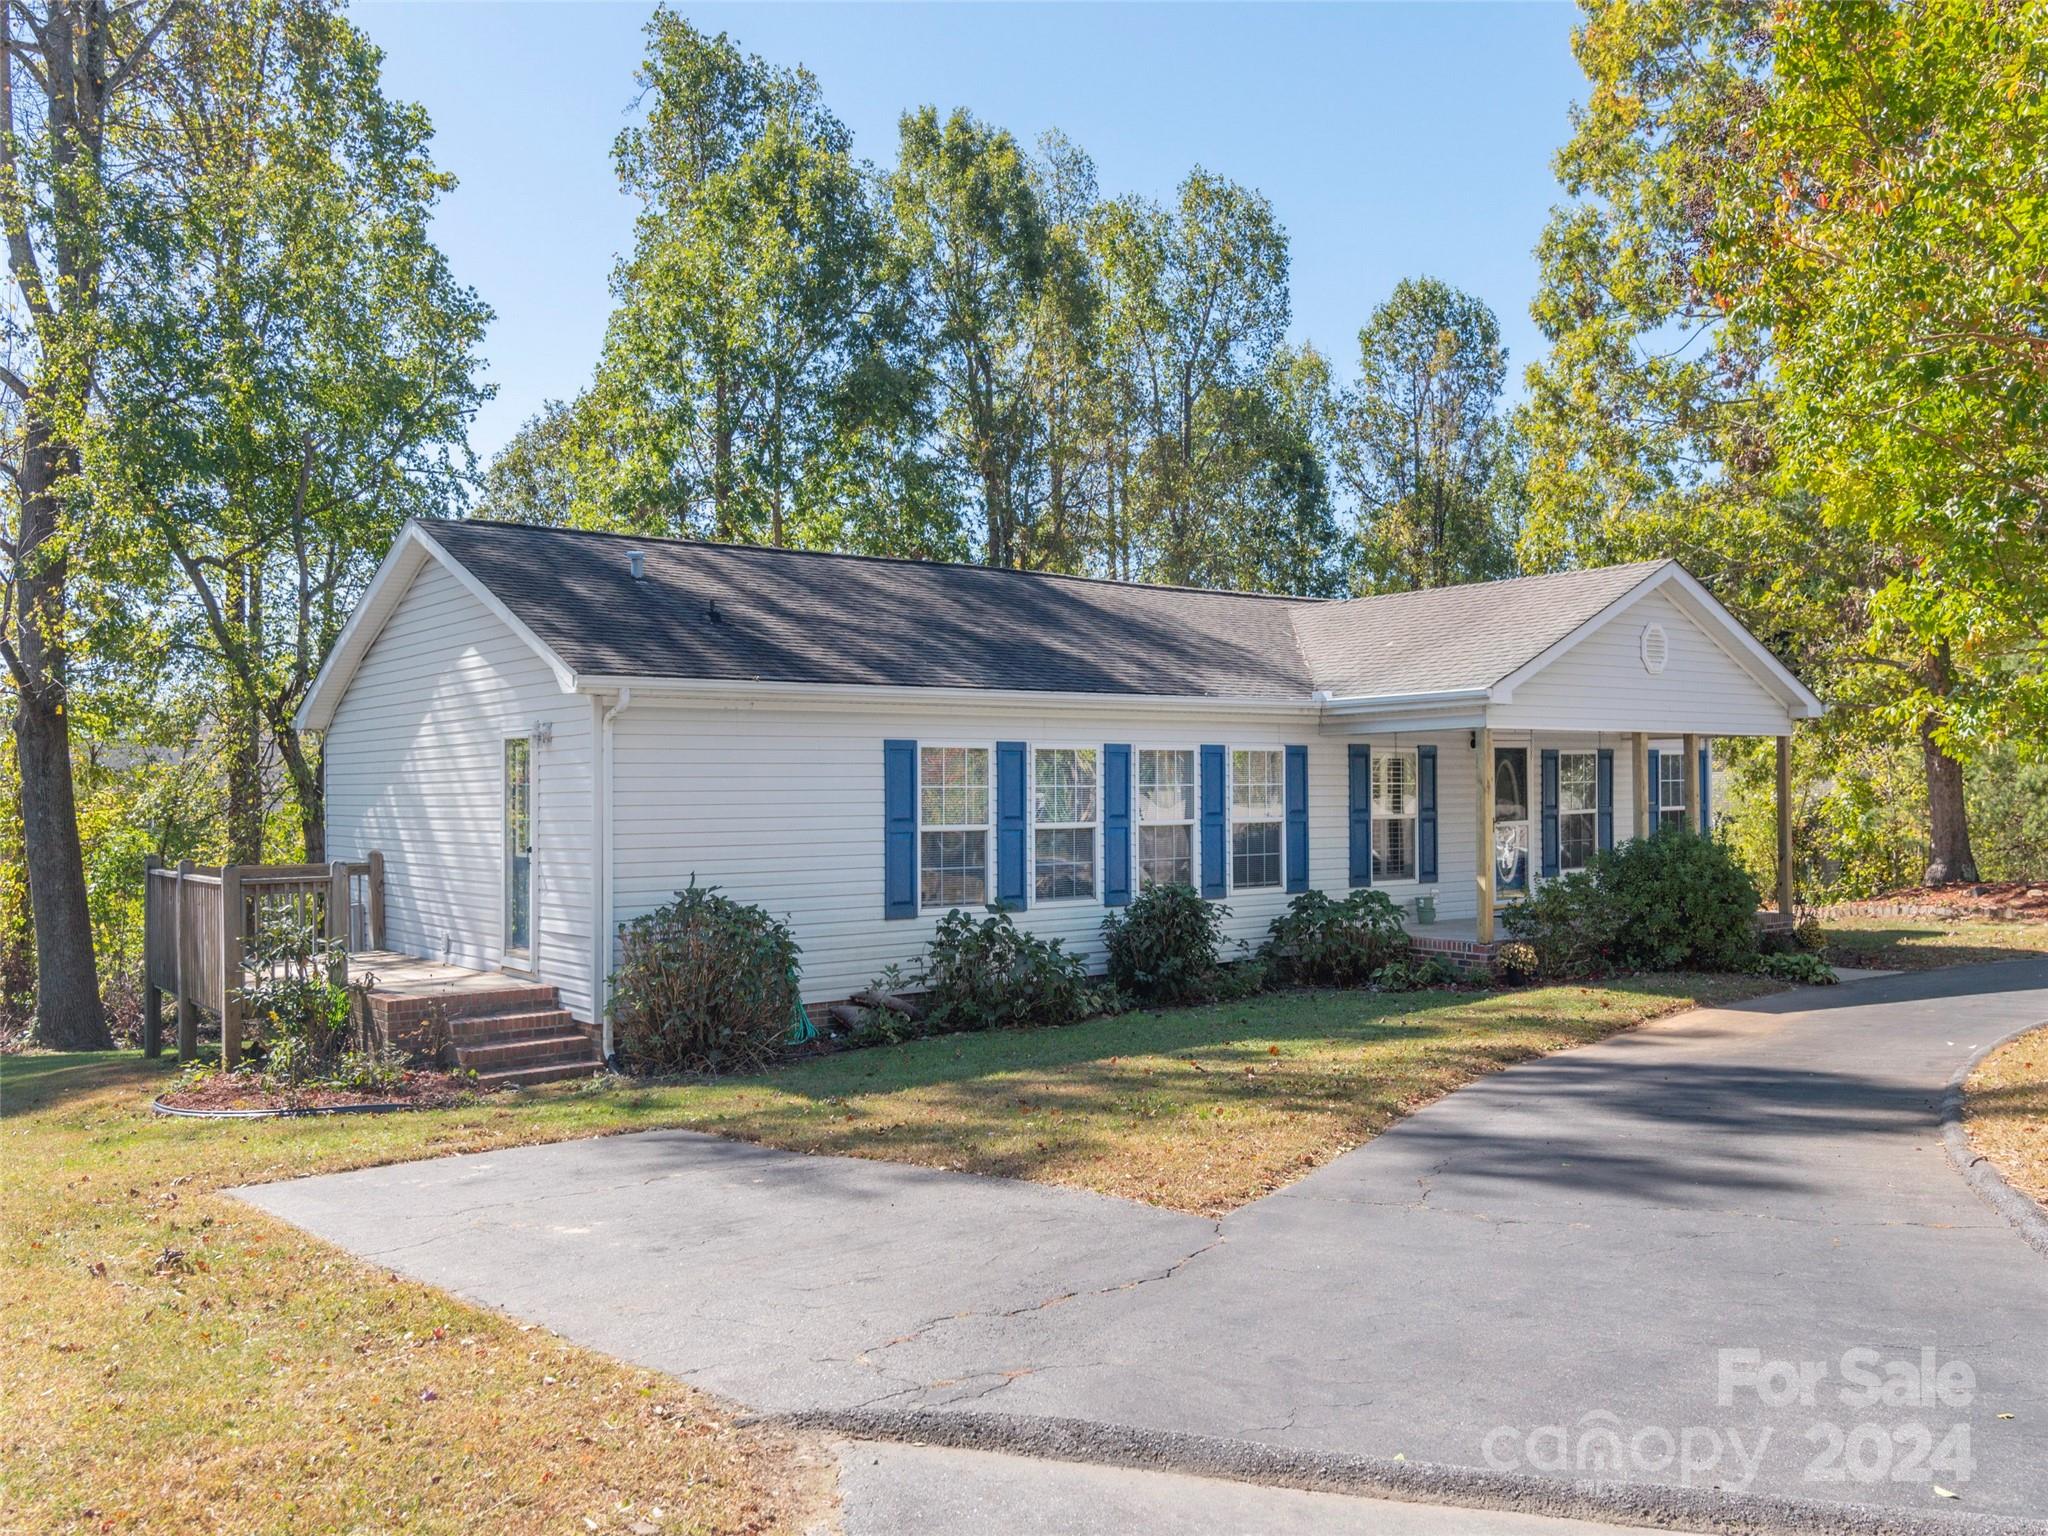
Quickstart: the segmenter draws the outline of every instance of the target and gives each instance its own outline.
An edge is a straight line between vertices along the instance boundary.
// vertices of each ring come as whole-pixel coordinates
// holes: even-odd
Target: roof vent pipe
[[[634,550],[628,552],[628,558],[632,579],[637,580],[645,580],[644,563],[644,555],[642,551]]]

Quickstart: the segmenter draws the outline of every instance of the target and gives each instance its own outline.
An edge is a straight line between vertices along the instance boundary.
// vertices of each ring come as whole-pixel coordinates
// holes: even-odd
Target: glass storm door
[[[1504,896],[1523,895],[1529,890],[1530,798],[1528,791],[1528,753],[1526,747],[1499,747],[1495,748],[1493,830],[1495,894]]]
[[[504,813],[504,947],[508,956],[526,957],[531,947],[532,822],[531,813],[532,798],[530,741],[522,736],[505,740],[503,801]]]

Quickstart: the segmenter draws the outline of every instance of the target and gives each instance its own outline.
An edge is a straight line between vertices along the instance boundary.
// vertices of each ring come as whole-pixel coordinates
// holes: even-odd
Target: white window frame
[[[1133,851],[1138,890],[1144,890],[1143,831],[1145,827],[1184,826],[1188,831],[1190,885],[1201,890],[1200,783],[1200,750],[1193,746],[1134,747],[1139,756],[1134,766],[1133,798],[1136,841]],[[1146,817],[1142,786],[1143,756],[1149,753],[1174,755],[1185,759],[1189,768],[1187,805],[1189,813],[1186,818]]]
[[[1587,844],[1594,854],[1598,852],[1599,758],[1596,748],[1560,748],[1558,752],[1559,797],[1558,802],[1558,849],[1560,874],[1574,872],[1586,868],[1586,863],[1567,863],[1568,840],[1564,834],[1567,818],[1584,817],[1589,823],[1591,829]],[[1567,809],[1564,801],[1565,767],[1567,759],[1585,758],[1590,768],[1592,791],[1590,805],[1584,810]]]
[[[998,768],[994,743],[986,741],[945,740],[933,741],[920,740],[917,744],[917,768],[915,784],[918,843],[917,847],[918,911],[939,913],[988,905],[996,899],[997,867],[996,827],[998,792],[997,778]],[[924,816],[923,760],[925,751],[982,751],[987,759],[985,814],[983,822],[927,823]],[[927,832],[970,832],[980,831],[984,838],[984,891],[981,903],[964,903],[956,901],[925,901],[924,880],[928,865],[924,855],[924,837]]]
[[[1224,852],[1227,877],[1226,888],[1234,893],[1241,889],[1249,892],[1284,891],[1286,884],[1285,812],[1286,754],[1284,746],[1231,746],[1226,749],[1227,843]],[[1271,883],[1240,886],[1237,879],[1236,854],[1236,829],[1240,826],[1273,825],[1279,837],[1279,877]],[[1258,753],[1277,759],[1279,767],[1276,783],[1280,799],[1278,808],[1265,812],[1241,811],[1237,800],[1238,774],[1236,758],[1241,753]]]
[[[1417,842],[1419,823],[1419,753],[1416,747],[1375,748],[1370,749],[1372,782],[1370,789],[1374,868],[1371,881],[1374,886],[1416,884],[1419,880],[1419,848]],[[1383,874],[1378,867],[1378,828],[1382,821],[1406,821],[1409,825],[1408,844],[1412,870],[1406,875]],[[1407,813],[1398,815],[1381,809],[1384,762],[1396,758],[1404,760],[1407,768],[1409,792]]]
[[[535,972],[540,944],[540,891],[538,850],[539,812],[539,744],[531,730],[514,730],[501,733],[498,774],[500,794],[499,834],[501,871],[500,888],[500,968],[530,975]],[[528,859],[526,886],[527,916],[527,944],[517,950],[510,945],[511,914],[509,900],[512,885],[509,868],[504,867],[510,855],[505,843],[507,811],[506,754],[511,742],[518,741],[526,745],[526,804]]]
[[[1683,747],[1676,751],[1660,752],[1657,791],[1657,820],[1651,831],[1658,830],[1665,826],[1667,817],[1672,817],[1678,827],[1685,827],[1687,808],[1684,802],[1684,787],[1685,781]],[[1666,767],[1675,763],[1678,770],[1671,780],[1675,798],[1666,802],[1663,792],[1667,776]]]
[[[1032,905],[1101,904],[1103,895],[1102,869],[1103,849],[1103,788],[1104,754],[1101,744],[1053,741],[1027,744],[1026,781],[1029,829],[1027,887]],[[1039,821],[1037,793],[1037,758],[1041,752],[1086,752],[1094,755],[1094,819],[1069,822]],[[1090,891],[1081,895],[1053,897],[1040,895],[1038,888],[1038,831],[1077,830],[1085,828],[1092,832],[1093,862]]]

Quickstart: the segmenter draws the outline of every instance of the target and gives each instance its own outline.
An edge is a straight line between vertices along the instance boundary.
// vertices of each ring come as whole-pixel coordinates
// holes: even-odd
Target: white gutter
[[[1326,706],[1311,697],[1244,698],[1191,695],[1155,695],[861,684],[835,684],[758,680],[627,677],[606,675],[577,675],[575,689],[591,693],[632,692],[651,704],[674,700],[728,701],[764,699],[871,702],[889,704],[941,703],[1079,707],[1119,713],[1198,710],[1216,712],[1318,714]]]
[[[1419,706],[1440,705],[1448,706],[1490,699],[1490,688],[1481,687],[1330,699],[1323,706],[1324,712],[1333,716],[1365,715]]]
[[[614,721],[632,704],[632,687],[620,686],[615,702],[605,709],[601,717],[599,765],[594,788],[599,802],[596,856],[595,902],[599,916],[594,948],[596,966],[593,976],[593,996],[601,1032],[601,1059],[609,1063],[613,1054],[613,1027],[609,1007],[609,976],[614,940],[614,859],[613,855],[614,749]]]

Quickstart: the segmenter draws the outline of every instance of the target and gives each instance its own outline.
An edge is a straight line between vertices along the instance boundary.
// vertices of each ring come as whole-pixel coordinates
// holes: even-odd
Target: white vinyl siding
[[[592,1018],[592,702],[563,694],[551,670],[437,561],[426,562],[350,681],[324,742],[329,856],[357,860],[374,848],[385,854],[386,947],[396,951],[489,971],[504,963],[504,742],[545,725],[547,741],[534,740],[530,761],[533,828],[533,969],[561,989],[563,1003],[579,1019]]]
[[[1113,714],[1097,708],[904,706],[899,703],[690,702],[639,699],[615,724],[616,912],[621,922],[656,905],[691,877],[789,918],[802,949],[802,990],[807,1001],[838,1000],[865,986],[886,964],[915,965],[941,913],[891,920],[884,916],[883,740],[1063,743],[1130,742],[1134,752],[1206,742],[1236,743],[1309,741],[1311,869],[1334,896],[1344,893],[1345,755],[1342,740],[1317,737],[1313,717],[1159,712]],[[1096,900],[1033,901],[1016,919],[1026,930],[1061,940],[1100,969],[1100,880]],[[1233,954],[1239,939],[1256,946],[1290,899],[1278,888],[1232,893],[1223,933]]]
[[[1776,735],[1790,730],[1786,706],[1665,593],[1658,591],[1632,604],[1516,688],[1511,701],[1492,705],[1487,713],[1496,731],[1521,728],[1581,732],[1694,732],[1705,735]],[[1652,621],[1664,627],[1669,657],[1661,673],[1648,673],[1641,658],[1641,631]]]

